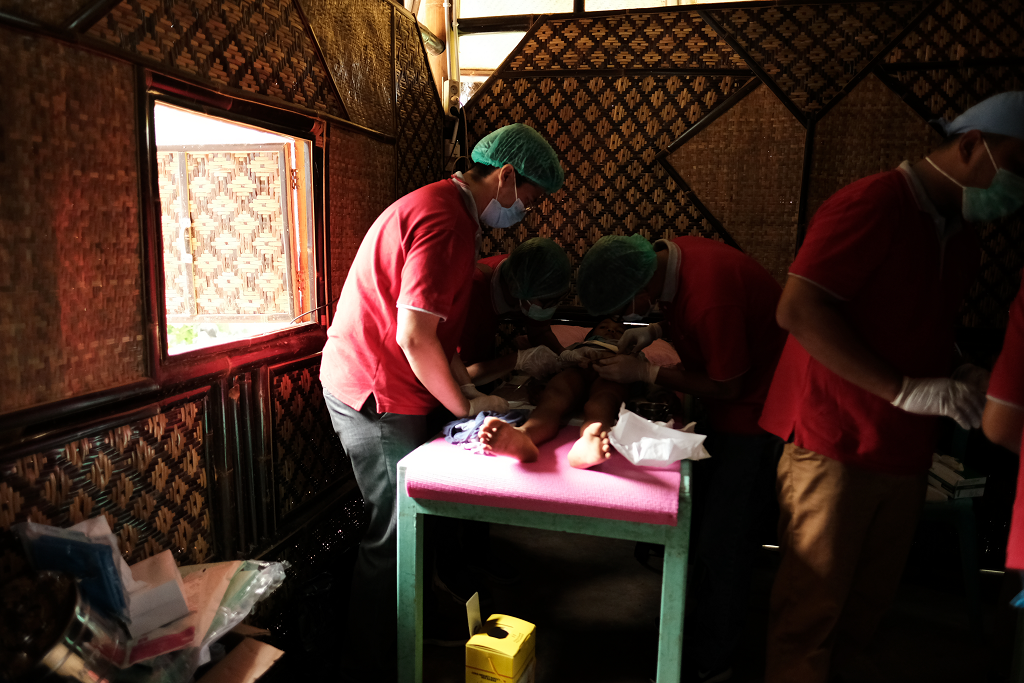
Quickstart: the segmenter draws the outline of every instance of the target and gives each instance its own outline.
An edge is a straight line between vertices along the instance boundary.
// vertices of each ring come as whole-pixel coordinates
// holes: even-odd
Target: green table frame
[[[422,683],[422,634],[424,571],[424,515],[437,515],[454,518],[660,544],[665,546],[662,583],[657,672],[657,683],[678,683],[680,679],[687,559],[691,512],[691,462],[683,460],[681,470],[677,523],[673,526],[592,518],[581,516],[411,498],[407,493],[407,472],[403,461],[398,462],[398,683]]]

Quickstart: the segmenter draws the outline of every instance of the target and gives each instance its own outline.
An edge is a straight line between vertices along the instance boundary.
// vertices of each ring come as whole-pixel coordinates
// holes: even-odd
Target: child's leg
[[[581,428],[580,439],[574,444],[568,456],[570,465],[577,468],[587,468],[605,461],[610,455],[611,447],[607,435],[616,422],[620,405],[639,389],[637,384],[622,384],[598,378],[593,382],[589,399],[584,405],[584,422]]]
[[[486,451],[497,454],[514,456],[524,462],[534,461],[538,453],[536,446],[553,438],[557,433],[565,416],[583,401],[589,381],[585,370],[570,368],[554,376],[543,391],[536,407],[522,427],[516,427],[496,418],[487,418],[481,427],[479,438]]]

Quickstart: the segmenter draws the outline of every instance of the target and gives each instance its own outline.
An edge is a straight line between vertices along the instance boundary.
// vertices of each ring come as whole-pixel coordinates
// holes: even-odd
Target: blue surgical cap
[[[948,136],[958,135],[972,130],[1024,139],[1024,91],[1009,91],[992,96],[975,105],[950,122],[939,121]]]

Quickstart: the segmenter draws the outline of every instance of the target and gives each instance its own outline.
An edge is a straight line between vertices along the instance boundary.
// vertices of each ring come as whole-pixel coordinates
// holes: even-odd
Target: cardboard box
[[[534,683],[536,666],[535,649],[535,625],[512,616],[496,614],[491,616],[486,623],[481,623],[478,595],[475,594],[466,604],[470,638],[466,646],[466,683]]]
[[[466,683],[532,683],[535,679],[535,628],[533,624],[511,616],[496,614],[491,616],[469,640],[466,646]]]

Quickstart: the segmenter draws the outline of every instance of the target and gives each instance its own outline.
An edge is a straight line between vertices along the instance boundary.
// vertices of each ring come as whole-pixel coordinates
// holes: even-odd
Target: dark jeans
[[[716,671],[732,666],[738,641],[748,613],[748,590],[756,551],[760,544],[759,530],[763,528],[763,517],[771,508],[775,472],[781,441],[772,435],[748,435],[725,433],[709,433],[704,445],[712,457],[694,464],[695,523],[691,548],[695,548],[695,567],[693,605],[688,628],[693,635],[692,652],[696,653],[697,667],[703,671]]]
[[[357,411],[324,390],[324,395],[335,429],[349,458],[369,516],[369,523],[360,545],[353,575],[347,633],[342,647],[343,655],[340,666],[348,680],[358,683],[373,681],[387,682],[397,679],[397,523],[396,488],[397,462],[429,438],[426,417],[377,412],[375,399],[371,394],[361,410]]]

